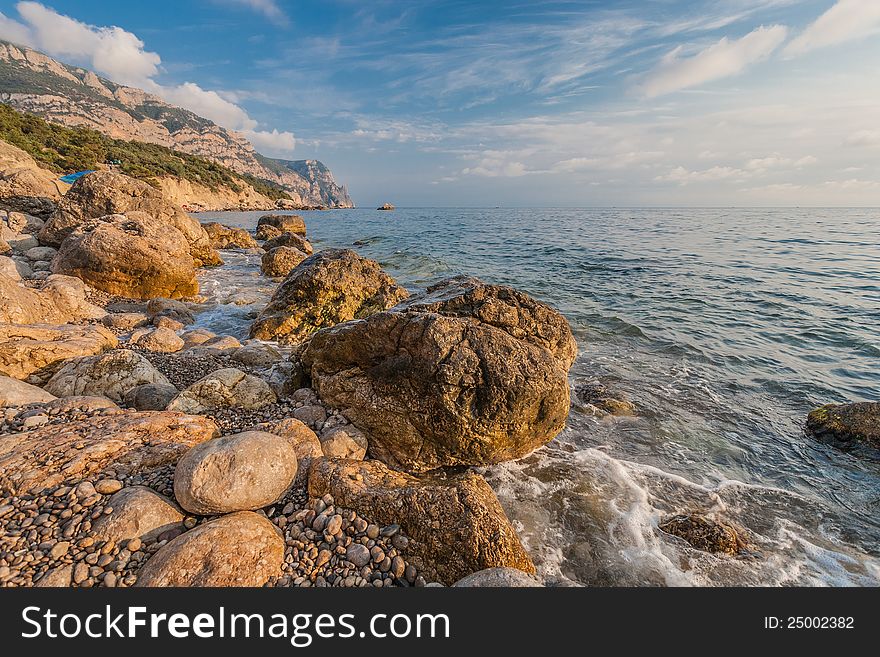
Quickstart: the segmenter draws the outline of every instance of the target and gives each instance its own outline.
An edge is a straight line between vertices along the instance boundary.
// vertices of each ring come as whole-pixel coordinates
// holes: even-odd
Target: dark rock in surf
[[[826,405],[814,410],[808,415],[806,423],[806,433],[817,439],[839,449],[875,458],[880,458],[880,402],[863,402],[841,405]]]

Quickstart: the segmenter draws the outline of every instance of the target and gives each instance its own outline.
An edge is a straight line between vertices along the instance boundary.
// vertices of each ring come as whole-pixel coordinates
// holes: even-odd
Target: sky
[[[321,159],[361,206],[387,202],[409,206],[880,206],[880,0],[638,0],[598,1],[189,0],[99,3],[92,0],[59,0],[42,3],[0,0],[0,37],[34,47],[62,61],[89,68],[116,82],[140,87],[246,135],[264,154],[291,159]]]

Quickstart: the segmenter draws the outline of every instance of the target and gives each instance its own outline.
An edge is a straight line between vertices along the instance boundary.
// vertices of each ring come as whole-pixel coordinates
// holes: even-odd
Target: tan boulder
[[[171,541],[150,558],[139,574],[137,587],[262,587],[271,577],[280,575],[284,559],[285,543],[280,533],[268,519],[253,512],[246,511],[228,515],[201,525]]]
[[[303,490],[307,487],[308,473],[312,460],[323,457],[322,446],[316,434],[302,422],[293,417],[259,424],[248,430],[270,433],[287,439],[291,446],[296,457],[298,465],[297,472],[293,485],[298,490]]]
[[[34,404],[50,402],[57,398],[40,388],[7,376],[0,375],[0,408],[5,407],[16,407]]]
[[[275,227],[268,224],[264,224],[257,227],[256,239],[260,241],[267,241],[283,234],[283,231]]]
[[[127,392],[135,387],[147,384],[170,385],[168,379],[155,368],[144,356],[129,350],[114,350],[104,354],[71,360],[65,363],[45,386],[46,391],[58,397],[87,396],[102,396],[110,399],[118,404],[122,402]]]
[[[265,226],[271,226],[283,232],[287,232],[301,235],[305,235],[307,231],[305,222],[302,216],[296,215],[268,215],[261,217],[258,221],[258,228]]]
[[[107,500],[106,506],[112,509],[111,514],[101,516],[93,525],[92,530],[96,536],[106,541],[120,542],[136,538],[146,541],[152,540],[165,531],[180,526],[184,519],[184,515],[179,507],[171,500],[147,487],[136,486],[122,489]]]
[[[243,249],[258,248],[258,244],[246,229],[240,228],[234,228],[226,226],[217,222],[202,223],[203,228],[207,234],[213,248],[222,250],[229,249]]]
[[[175,331],[168,328],[157,328],[140,337],[132,343],[150,352],[167,354],[179,352],[184,348],[185,342]]]
[[[279,500],[294,482],[298,466],[296,454],[291,443],[287,438],[268,433],[252,431],[215,439],[195,446],[181,458],[174,473],[174,491],[176,499],[185,510],[198,515],[216,515],[239,511],[255,510],[269,506]]]
[[[55,487],[70,479],[82,479],[109,469],[115,470],[118,476],[149,471],[177,461],[191,447],[218,434],[217,426],[207,418],[166,412],[152,413],[132,413],[98,416],[85,420],[47,426],[25,433],[0,436],[0,492],[17,495],[30,490],[40,490]]]
[[[136,299],[150,299],[156,297],[180,298],[197,295],[199,288],[195,273],[195,264],[189,253],[189,246],[183,234],[172,226],[165,224],[142,212],[131,212],[127,215],[110,215],[78,224],[62,244],[58,255],[52,262],[52,273],[76,276],[95,288],[108,293]]]
[[[197,220],[164,198],[161,192],[142,181],[114,172],[100,171],[80,178],[59,203],[55,212],[40,232],[41,243],[57,247],[80,226],[92,220],[111,215],[141,212],[151,216],[157,223],[177,230],[185,239],[190,253],[197,266],[221,265],[222,261],[211,246],[208,236]]]
[[[265,242],[262,248],[268,252],[280,247],[294,248],[308,256],[314,253],[313,247],[309,241],[302,236],[291,232],[286,232]]]
[[[329,493],[339,507],[350,508],[380,524],[400,524],[401,530],[410,540],[406,558],[427,578],[451,584],[471,574],[489,568],[510,567],[533,575],[535,568],[492,490],[481,476],[469,471],[461,475],[421,479],[391,470],[378,461],[352,461],[340,459],[317,459],[310,468],[308,492],[311,497],[320,497]]]
[[[570,405],[568,372],[577,350],[566,320],[555,311],[511,289],[454,280],[392,310],[316,333],[299,356],[323,402],[337,408],[367,436],[371,456],[407,472],[422,472],[445,466],[487,465],[520,458],[549,442],[564,428]]]
[[[264,254],[261,260],[261,273],[265,276],[272,278],[281,278],[285,277],[308,257],[306,254],[295,248],[282,246],[273,249]]]
[[[265,381],[236,369],[228,368],[213,372],[180,393],[168,406],[168,410],[196,414],[224,408],[258,409],[276,402],[278,398]]]
[[[65,276],[50,276],[40,289],[28,288],[19,284],[16,279],[0,272],[0,322],[22,324],[45,323],[64,323],[98,319],[106,315],[106,311],[90,303],[87,299],[87,287],[81,280]]]
[[[117,338],[106,328],[97,326],[59,325],[32,325],[0,324],[0,373],[14,378],[23,380],[33,376],[42,381],[48,380],[66,360],[99,354],[106,350],[115,348],[118,344]]]
[[[70,187],[57,179],[58,175],[40,167],[32,157],[22,150],[0,139],[0,207],[6,210],[19,211],[31,215],[46,216],[55,210],[56,204]]]
[[[351,250],[329,249],[310,257],[293,270],[279,287],[268,304],[251,327],[251,337],[263,340],[276,340],[286,343],[300,343],[318,330],[354,319],[360,319],[392,307],[407,297],[408,293],[380,268],[378,263],[361,257]]]

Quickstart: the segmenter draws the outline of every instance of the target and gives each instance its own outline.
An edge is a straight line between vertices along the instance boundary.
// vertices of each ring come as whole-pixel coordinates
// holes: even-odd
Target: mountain
[[[277,160],[260,155],[244,136],[224,128],[192,112],[169,104],[158,97],[136,88],[119,85],[85,69],[69,66],[31,49],[0,41],[0,101],[18,110],[40,116],[51,122],[73,127],[88,127],[115,139],[152,143],[217,162],[237,173],[278,185],[300,206],[353,207],[353,203],[344,186],[337,184],[328,168],[316,160],[292,161]]]

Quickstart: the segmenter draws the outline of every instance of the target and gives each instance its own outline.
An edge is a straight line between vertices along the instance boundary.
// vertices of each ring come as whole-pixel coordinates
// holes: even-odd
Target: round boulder
[[[106,397],[117,403],[121,403],[126,392],[135,387],[146,384],[155,384],[170,385],[168,379],[162,374],[143,356],[130,350],[114,350],[101,355],[67,361],[44,388],[57,397],[90,396],[101,396]]]
[[[125,407],[134,409],[140,411],[160,411],[165,410],[172,400],[176,397],[179,392],[173,385],[167,384],[145,384],[134,387],[125,393],[123,402]]]
[[[281,278],[285,277],[309,256],[296,248],[284,246],[280,246],[271,250],[264,254],[261,260],[261,271],[263,275],[272,278]]]
[[[168,328],[163,328],[159,327],[138,338],[134,344],[148,351],[156,353],[175,353],[182,350],[185,344],[184,340],[178,336],[176,332]]]
[[[232,368],[215,371],[198,381],[175,397],[166,410],[198,415],[213,410],[228,408],[258,409],[276,402],[277,397],[268,384],[261,379]]]
[[[284,437],[262,432],[245,432],[208,441],[193,448],[182,457],[174,471],[174,495],[185,510],[198,515],[212,515],[263,508],[279,500],[294,482],[298,467],[296,454],[290,441]]]
[[[284,559],[285,543],[279,532],[269,520],[253,512],[240,512],[203,524],[173,540],[151,557],[139,574],[137,587],[262,587],[271,577],[280,575]]]
[[[157,537],[165,531],[180,526],[184,519],[184,515],[176,504],[164,496],[146,487],[136,486],[123,489],[113,494],[107,502],[107,506],[113,510],[109,515],[103,515],[93,524],[93,532],[102,539],[117,542],[137,538],[147,542]]]

